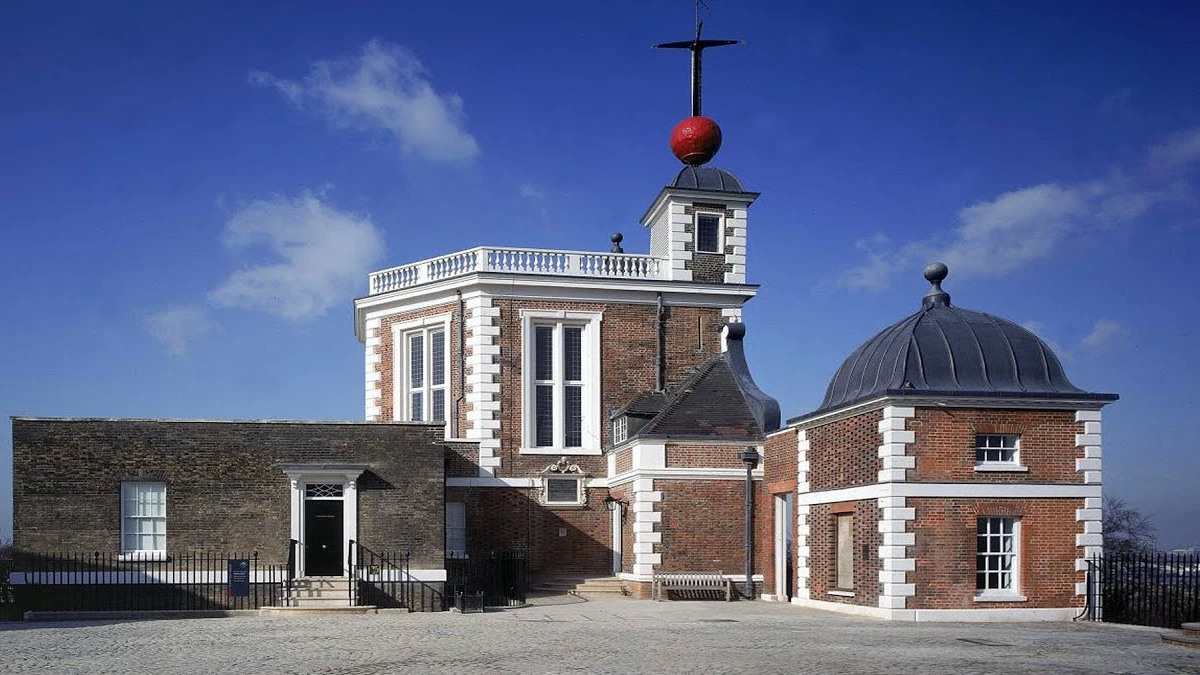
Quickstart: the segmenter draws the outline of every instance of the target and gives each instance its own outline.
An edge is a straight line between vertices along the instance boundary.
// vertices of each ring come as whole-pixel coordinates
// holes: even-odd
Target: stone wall
[[[165,481],[167,554],[189,551],[259,552],[264,564],[285,562],[290,531],[291,483],[280,467],[292,464],[360,464],[369,467],[358,480],[358,541],[375,550],[412,550],[412,568],[442,569],[444,553],[444,465],[446,452],[441,424],[13,419],[14,547],[28,554],[87,551],[116,552],[120,550],[122,481]]]

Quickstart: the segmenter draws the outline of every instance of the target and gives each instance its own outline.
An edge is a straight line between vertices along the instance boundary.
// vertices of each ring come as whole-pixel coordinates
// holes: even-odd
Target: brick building
[[[720,131],[699,113],[698,81],[693,116],[678,126],[671,145],[685,165],[653,199],[640,220],[649,233],[648,254],[625,254],[618,234],[609,253],[482,246],[370,273],[367,295],[354,300],[354,331],[364,346],[365,422],[347,424],[14,420],[15,546],[27,550],[82,546],[134,555],[161,555],[214,541],[281,554],[284,541],[296,539],[308,557],[319,547],[337,551],[339,559],[305,559],[305,575],[345,575],[351,539],[381,546],[418,544],[428,579],[445,579],[445,558],[476,558],[497,551],[519,551],[534,577],[616,577],[631,596],[646,597],[656,573],[718,572],[767,599],[897,619],[1067,619],[1082,605],[1085,560],[1101,550],[1101,410],[1115,395],[1087,393],[1071,384],[1050,348],[1030,331],[1003,319],[954,306],[940,285],[948,271],[936,263],[925,271],[933,286],[916,313],[885,329],[853,352],[834,376],[820,408],[780,425],[779,405],[755,385],[745,362],[742,308],[758,291],[748,275],[749,209],[758,197],[728,171],[704,165],[719,148]],[[126,507],[143,501],[167,514],[142,532]]]

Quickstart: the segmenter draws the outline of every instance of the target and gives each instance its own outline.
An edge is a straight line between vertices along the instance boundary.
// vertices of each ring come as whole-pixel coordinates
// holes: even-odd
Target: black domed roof
[[[1046,343],[1029,330],[1011,321],[982,312],[951,306],[949,295],[941,290],[940,283],[946,276],[946,266],[936,263],[926,269],[926,277],[933,285],[920,310],[878,333],[852,353],[841,366],[828,386],[823,403],[814,414],[883,395],[941,395],[945,396],[1055,398],[1114,400],[1117,396],[1109,394],[1090,394],[1072,384],[1066,376],[1059,360]]]
[[[688,189],[725,192],[746,192],[740,180],[731,173],[723,169],[713,167],[688,165],[681,170],[670,187]]]

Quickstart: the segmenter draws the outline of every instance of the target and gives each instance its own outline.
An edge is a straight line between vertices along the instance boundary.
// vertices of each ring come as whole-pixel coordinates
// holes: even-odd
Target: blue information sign
[[[230,596],[235,597],[248,597],[250,590],[250,563],[249,559],[228,559],[228,591]]]

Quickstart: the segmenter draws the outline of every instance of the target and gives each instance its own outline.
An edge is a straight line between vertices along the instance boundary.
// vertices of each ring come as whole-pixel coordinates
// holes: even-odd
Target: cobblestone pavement
[[[1096,624],[922,624],[882,622],[764,602],[646,602],[612,600],[540,606],[470,615],[386,613],[373,616],[309,617],[250,617],[151,621],[0,624],[0,673],[307,673],[367,675],[377,673],[730,673],[918,673],[925,675],[1024,673],[1200,673],[1200,651],[1161,644],[1157,631]]]

